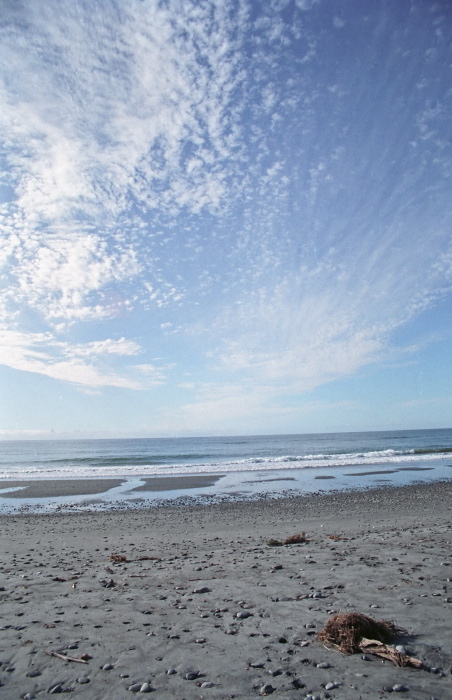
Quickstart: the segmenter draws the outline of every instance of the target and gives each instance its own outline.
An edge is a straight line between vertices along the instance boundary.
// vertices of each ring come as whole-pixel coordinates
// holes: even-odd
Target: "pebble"
[[[147,693],[152,691],[153,689],[150,683],[146,682],[144,682],[141,686],[139,692],[142,693]]]
[[[331,666],[332,665],[328,662],[324,662],[317,664],[317,668],[326,669],[330,668]]]
[[[192,671],[185,674],[185,679],[189,681],[194,680],[198,678],[199,674],[197,671]]]
[[[395,684],[392,688],[393,691],[396,692],[403,692],[408,690],[409,689],[405,686],[401,684]]]
[[[41,675],[41,671],[40,671],[36,669],[30,671],[26,674],[27,676],[28,677],[32,677],[30,678],[36,677]]]
[[[47,692],[50,694],[58,694],[63,692],[63,689],[61,684],[57,684],[55,685],[50,687],[49,691]]]
[[[214,683],[210,681],[206,681],[201,684],[201,688],[210,688],[214,687]]]
[[[264,684],[260,689],[260,695],[265,695],[273,693],[275,689],[274,688],[271,684]]]
[[[114,669],[114,665],[110,663],[108,663],[103,666],[102,665],[102,670],[110,670]]]
[[[242,610],[236,614],[236,618],[239,619],[244,619],[249,617],[253,615],[249,612],[245,610]]]
[[[177,674],[177,670],[175,668],[171,668],[169,669],[168,669],[166,673],[168,674],[166,675],[172,675]]]
[[[77,682],[80,684],[87,684],[91,681],[90,680],[88,677],[84,676],[79,678],[78,677]]]
[[[129,691],[134,692],[138,692],[141,690],[142,684],[140,683],[135,683],[131,685],[130,685],[128,689]]]
[[[210,592],[212,590],[207,587],[200,587],[202,588],[197,588],[193,590],[193,594],[202,594]]]
[[[330,682],[325,685],[325,690],[328,691],[335,689],[337,686],[337,684],[333,682]]]
[[[408,653],[407,648],[403,645],[396,645],[395,648],[398,652],[406,655]]]

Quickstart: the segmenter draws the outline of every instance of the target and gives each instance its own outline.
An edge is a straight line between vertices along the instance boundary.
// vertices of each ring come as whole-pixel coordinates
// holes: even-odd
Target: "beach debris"
[[[67,662],[75,662],[85,664],[89,663],[88,662],[88,660],[81,658],[71,657],[57,652],[46,650],[44,651],[50,656],[58,658]]]
[[[267,541],[267,546],[271,546],[271,547],[287,545],[296,544],[303,544],[309,541],[306,537],[305,532],[301,532],[288,537],[283,541],[271,538]]]
[[[128,559],[125,555],[112,553],[109,558],[109,561],[116,563],[130,563],[150,560],[161,561],[161,557],[153,556],[147,556],[147,555],[132,559]]]
[[[335,534],[331,534],[327,536],[329,537],[328,538],[334,541],[343,541],[349,539]]]
[[[57,582],[66,582],[76,580],[78,580],[78,575],[76,576],[72,576],[68,578],[58,577],[60,576],[54,577],[53,576],[52,581]]]
[[[118,554],[111,554],[109,558],[109,561],[117,563],[126,562],[127,562],[127,560],[126,556]]]
[[[336,614],[329,618],[324,628],[317,636],[321,642],[332,646],[345,654],[368,653],[390,660],[396,665],[401,667],[406,666],[421,668],[423,664],[420,660],[400,652],[394,647],[387,644],[399,635],[406,634],[406,630],[397,626],[392,621],[377,620],[360,613],[354,612],[345,614],[341,613]]]

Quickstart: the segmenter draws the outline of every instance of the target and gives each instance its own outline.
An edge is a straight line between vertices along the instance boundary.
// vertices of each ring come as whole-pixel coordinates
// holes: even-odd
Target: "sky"
[[[45,0],[0,0],[0,439],[114,437],[288,433],[452,427],[452,6],[449,0],[264,0]]]

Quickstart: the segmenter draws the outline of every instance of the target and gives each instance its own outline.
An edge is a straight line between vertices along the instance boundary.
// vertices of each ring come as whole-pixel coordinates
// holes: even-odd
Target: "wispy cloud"
[[[139,383],[113,372],[103,371],[92,363],[88,363],[85,358],[89,356],[92,360],[100,356],[112,354],[129,356],[137,354],[141,350],[136,343],[122,339],[118,341],[108,340],[84,344],[73,345],[57,341],[48,333],[26,333],[10,331],[0,331],[0,363],[18,370],[35,373],[42,374],[51,378],[89,387],[111,386],[121,388],[140,389]]]

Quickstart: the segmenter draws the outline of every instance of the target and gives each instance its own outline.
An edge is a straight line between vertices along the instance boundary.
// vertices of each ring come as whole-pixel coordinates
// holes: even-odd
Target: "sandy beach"
[[[103,512],[1,516],[0,572],[0,692],[3,698],[28,698],[71,691],[73,697],[123,699],[152,691],[157,698],[253,698],[269,695],[284,699],[344,699],[404,697],[416,700],[452,698],[452,532],[450,515],[452,492],[451,482],[274,500]],[[423,663],[423,669],[401,668],[370,654],[348,656],[322,645],[315,637],[333,613],[353,611],[395,622],[408,632],[394,642]],[[280,540],[305,531],[306,543],[269,547],[270,538]]]

